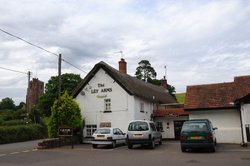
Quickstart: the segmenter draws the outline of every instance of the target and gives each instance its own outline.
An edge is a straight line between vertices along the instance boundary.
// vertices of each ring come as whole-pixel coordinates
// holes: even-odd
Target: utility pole
[[[62,57],[61,59],[61,54],[59,54],[58,59],[58,100],[56,114],[56,125],[58,130],[59,130],[59,126],[58,111],[61,104],[61,98],[60,100],[61,96],[61,63]]]
[[[58,65],[58,104],[60,105],[61,91],[61,62],[62,58],[61,60],[61,54],[59,54]]]
[[[26,104],[26,110],[29,112],[30,111],[29,104],[30,88],[30,81],[31,73],[29,70],[27,74],[28,76],[28,84],[27,91]]]

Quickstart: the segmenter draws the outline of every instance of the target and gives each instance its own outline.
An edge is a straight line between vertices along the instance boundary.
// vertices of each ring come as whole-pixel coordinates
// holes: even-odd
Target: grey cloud
[[[148,59],[157,72],[160,79],[164,74],[164,66],[167,65],[168,82],[175,86],[177,91],[185,91],[186,85],[228,81],[236,75],[248,74],[250,68],[248,64],[250,49],[249,39],[250,29],[250,3],[246,1],[194,1],[190,2],[176,1],[133,1],[129,0],[117,1],[61,1],[56,3],[51,1],[7,1],[0,2],[6,5],[0,5],[0,23],[2,28],[56,53],[61,53],[66,60],[89,71],[93,65],[101,60],[105,61],[116,68],[121,55],[113,53],[121,49],[128,64],[128,72],[133,76],[139,60]],[[56,73],[57,67],[57,58],[31,46],[22,45],[1,46],[0,57],[1,62],[9,65],[13,64],[13,59],[21,59],[23,55],[28,55],[17,66],[21,69],[35,70],[44,82],[49,78],[48,74]],[[12,37],[0,34],[0,42],[15,41]],[[68,65],[63,63],[64,71],[68,72],[77,70]],[[8,96],[7,92],[1,89],[4,93]]]

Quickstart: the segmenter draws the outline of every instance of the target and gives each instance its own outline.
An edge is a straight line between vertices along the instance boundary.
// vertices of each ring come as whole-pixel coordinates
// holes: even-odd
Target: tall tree
[[[136,68],[136,72],[135,75],[138,79],[148,82],[150,80],[151,80],[157,76],[157,74],[154,69],[151,65],[149,61],[147,60],[142,60],[137,64],[140,65]]]
[[[45,86],[45,92],[43,96],[41,96],[39,103],[39,107],[41,114],[47,116],[47,117],[51,115],[51,108],[54,102],[58,97],[58,76],[52,76],[48,82]],[[62,82],[61,89],[62,95],[66,90],[70,95],[76,87],[81,81],[82,80],[79,74],[65,73],[67,74],[62,74],[61,77]]]
[[[149,61],[147,60],[141,60],[138,64],[140,65],[136,68],[136,72],[135,74],[136,78],[141,79],[139,80],[147,81],[149,83],[160,86],[161,84],[161,80],[157,79],[156,78],[157,74],[154,69],[151,65]],[[175,97],[174,93],[176,92],[174,86],[168,84],[166,89],[167,89],[172,96]]]
[[[13,100],[11,98],[7,97],[5,99],[4,97],[0,103],[0,109],[12,109],[10,110],[15,109],[15,105]]]
[[[80,109],[77,103],[66,91],[61,98],[60,106],[58,103],[58,100],[55,101],[51,110],[52,110],[51,116],[49,122],[48,129],[48,133],[50,138],[59,136],[58,135],[58,130],[60,125],[65,125],[70,126],[79,131],[82,127],[82,119],[80,111]]]

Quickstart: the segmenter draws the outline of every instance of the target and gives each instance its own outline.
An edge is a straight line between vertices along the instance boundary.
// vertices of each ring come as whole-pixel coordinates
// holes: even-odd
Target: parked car
[[[157,131],[156,127],[154,122],[145,120],[134,120],[136,121],[131,121],[128,126],[127,139],[127,145],[129,149],[132,149],[134,144],[149,145],[150,145],[153,150],[155,148],[155,144],[157,143],[161,145],[162,143],[162,135],[160,131]]]
[[[197,119],[195,120],[191,120],[184,122],[181,132],[181,139],[180,137],[181,143],[181,148],[182,152],[184,152],[188,149],[197,148],[206,148],[210,149],[211,152],[215,152],[216,146],[216,141],[215,130],[218,128],[213,128],[212,123],[207,119]]]
[[[92,138],[92,142],[91,140],[92,146],[93,148],[97,148],[99,144],[100,145],[111,145],[112,148],[115,148],[117,144],[125,144],[126,142],[126,134],[121,131],[121,129],[117,128],[99,128],[93,133]]]

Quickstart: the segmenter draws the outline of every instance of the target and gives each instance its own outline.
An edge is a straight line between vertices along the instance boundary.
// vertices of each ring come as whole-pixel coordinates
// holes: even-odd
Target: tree
[[[0,103],[0,109],[11,109],[11,110],[15,109],[15,105],[13,100],[11,98],[7,97],[3,99],[2,100]]]
[[[151,65],[149,61],[147,60],[142,60],[138,63],[139,65],[136,69],[136,71],[135,75],[138,79],[148,82],[150,80],[151,80],[157,76],[157,74],[154,69]]]
[[[55,101],[52,107],[51,112],[52,110],[51,115],[48,126],[48,133],[50,138],[57,137],[58,135],[58,130],[60,125],[65,125],[73,127],[76,130],[80,130],[82,127],[82,119],[79,106],[78,105],[74,99],[69,95],[67,91],[65,91],[65,92],[61,98],[61,101],[59,105],[58,100]]]
[[[24,102],[20,102],[18,106],[16,106],[16,109],[21,109],[25,108],[25,103]]]
[[[139,80],[147,81],[149,83],[160,86],[161,84],[161,80],[157,79],[156,78],[157,74],[154,69],[151,65],[149,61],[147,60],[141,60],[138,64],[140,65],[136,68],[136,72],[135,74],[136,78],[141,79]],[[176,92],[174,86],[168,84],[166,89],[167,89],[170,94],[174,97],[175,97],[174,93]]]
[[[52,76],[48,82],[45,86],[45,92],[41,97],[39,101],[39,109],[42,115],[49,117],[51,114],[51,108],[54,102],[58,97],[58,76]],[[62,95],[66,90],[70,95],[76,87],[81,81],[82,80],[79,74],[65,73],[67,74],[62,74],[61,77],[62,82],[61,89]]]
[[[171,85],[168,84],[167,87],[168,90],[171,95],[175,97],[175,95],[174,95],[176,92],[175,87]]]

